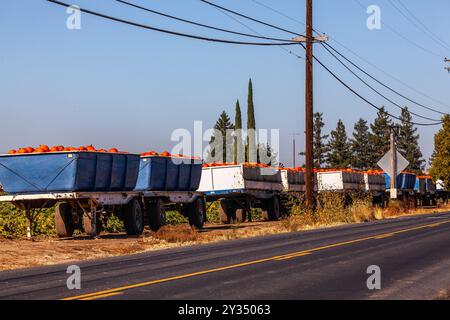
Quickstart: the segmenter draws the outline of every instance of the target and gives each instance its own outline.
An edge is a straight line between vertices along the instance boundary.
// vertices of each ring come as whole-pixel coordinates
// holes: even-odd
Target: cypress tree
[[[353,168],[362,170],[366,170],[370,168],[373,162],[372,157],[372,153],[373,153],[369,139],[369,129],[366,121],[361,118],[355,125],[352,139],[350,139],[351,149],[352,155],[351,160],[351,164]]]
[[[348,140],[344,123],[339,119],[336,129],[331,132],[330,140],[328,144],[327,163],[329,167],[336,168],[345,168],[349,167],[351,160],[351,154],[350,145]]]
[[[247,144],[248,154],[247,158],[249,162],[257,162],[257,153],[256,134],[255,129],[256,131],[255,113],[253,99],[253,90],[252,81],[250,78],[248,88],[248,98],[247,121]]]
[[[324,140],[328,139],[329,135],[322,135],[322,131],[325,125],[323,121],[323,113],[316,112],[314,115],[313,149],[313,153],[314,167],[319,169],[325,162],[326,158],[327,148],[326,144]]]
[[[417,128],[411,123],[412,117],[407,107],[403,107],[400,118],[401,119],[399,135],[397,139],[397,146],[399,151],[409,162],[408,168],[413,171],[420,172],[422,168],[425,161],[422,157],[423,156],[419,146],[419,140],[420,136],[417,132]]]
[[[242,136],[242,118],[240,105],[239,100],[237,100],[235,110],[235,127],[234,148],[234,162],[238,163],[242,163],[245,161],[245,157]]]
[[[228,152],[232,153],[231,149],[233,144],[232,140],[230,136],[230,130],[234,130],[234,126],[231,122],[230,118],[227,113],[223,111],[216,122],[214,127],[215,131],[212,136],[209,143],[210,147],[209,153],[207,158],[207,162],[226,162],[230,155]],[[220,142],[217,141],[217,139],[221,139],[222,146],[220,146]]]
[[[377,168],[377,162],[389,151],[390,147],[390,135],[393,124],[389,116],[386,112],[383,106],[377,114],[377,118],[375,118],[374,123],[370,125],[371,131],[369,135],[369,139],[371,147],[371,155],[370,168]]]

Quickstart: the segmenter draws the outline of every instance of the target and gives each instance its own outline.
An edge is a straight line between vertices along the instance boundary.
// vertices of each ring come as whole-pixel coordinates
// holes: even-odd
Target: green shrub
[[[103,228],[104,231],[110,233],[118,233],[123,232],[125,231],[123,221],[116,216],[117,215],[112,214],[106,219],[106,223],[104,223]]]
[[[166,211],[166,220],[167,224],[176,225],[187,223],[188,223],[188,218],[187,218],[182,215],[177,211]]]
[[[17,238],[26,236],[28,223],[24,211],[17,208],[11,204],[7,203],[0,203],[0,237],[9,238]],[[54,208],[41,210],[36,216],[35,222],[32,227],[32,235],[38,235],[52,236],[55,234],[54,225]]]

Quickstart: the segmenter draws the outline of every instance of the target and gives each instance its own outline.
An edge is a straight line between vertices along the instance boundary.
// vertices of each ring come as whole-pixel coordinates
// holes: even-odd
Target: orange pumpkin
[[[86,149],[88,150],[86,151],[90,151],[93,152],[97,150],[95,149],[97,148],[93,147],[93,145],[88,146]]]
[[[171,157],[171,154],[169,152],[165,151],[160,154],[160,155],[164,157]]]
[[[119,152],[117,148],[112,148],[108,150],[110,151],[108,152],[113,153],[118,153]]]
[[[9,149],[8,154],[15,154],[18,152],[15,150],[10,150]]]

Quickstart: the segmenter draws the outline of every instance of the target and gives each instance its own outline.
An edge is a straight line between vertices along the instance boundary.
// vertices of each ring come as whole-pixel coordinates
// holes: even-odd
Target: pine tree
[[[369,169],[373,162],[372,155],[373,153],[369,139],[369,129],[366,121],[361,118],[355,125],[352,139],[350,139],[351,149],[352,154],[351,159],[351,166],[356,169],[365,170]]]
[[[423,156],[419,146],[419,140],[420,136],[417,132],[417,130],[411,122],[412,121],[412,117],[407,107],[402,109],[400,118],[401,120],[399,135],[397,139],[397,144],[398,150],[405,158],[409,163],[408,169],[413,171],[420,172],[422,171],[425,160],[421,158]]]
[[[257,162],[257,151],[256,134],[255,129],[256,131],[255,113],[253,99],[253,90],[252,81],[250,78],[248,88],[248,98],[247,121],[247,146],[248,154],[247,158],[249,162]]]
[[[236,103],[235,116],[235,126],[234,149],[234,154],[233,161],[237,163],[243,163],[245,160],[245,158],[242,134],[242,121],[241,110],[239,101],[238,99]]]
[[[322,135],[322,131],[325,125],[323,121],[323,113],[316,112],[314,115],[313,150],[313,159],[315,168],[320,168],[324,164],[326,159],[327,147],[324,141],[328,139],[329,135]]]
[[[328,144],[327,163],[329,167],[336,168],[346,168],[350,166],[351,158],[351,154],[350,145],[348,140],[344,123],[339,119],[336,129],[331,132],[330,140]]]
[[[381,109],[377,114],[377,117],[374,121],[374,123],[370,125],[371,131],[369,135],[369,139],[371,147],[371,159],[369,167],[374,169],[377,168],[377,162],[389,151],[390,147],[390,135],[393,124],[383,106]]]
[[[231,122],[230,118],[227,113],[223,111],[216,122],[214,127],[215,131],[212,136],[209,144],[210,148],[209,153],[207,158],[207,162],[227,162],[231,155],[233,143],[230,130],[234,130],[234,126]],[[221,139],[221,141],[217,141],[217,139]]]
[[[435,146],[434,155],[430,169],[430,173],[433,177],[435,181],[438,180],[443,180],[443,185],[446,191],[450,191],[450,115],[446,115],[443,119],[444,123],[442,128],[435,136],[434,142]]]

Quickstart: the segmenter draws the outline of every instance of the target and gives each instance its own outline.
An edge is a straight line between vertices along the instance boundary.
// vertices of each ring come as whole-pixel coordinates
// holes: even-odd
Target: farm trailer
[[[148,222],[152,229],[156,230],[165,224],[165,208],[177,209],[190,220],[191,225],[201,228],[205,220],[205,204],[202,194],[195,192],[200,181],[201,169],[201,161],[189,158],[174,158],[158,156],[140,156],[136,154],[71,151],[16,155],[0,155],[0,183],[8,195],[0,197],[0,201],[10,202],[25,211],[31,226],[40,210],[56,205],[55,222],[58,235],[66,237],[72,235],[75,228],[81,228],[94,237],[101,231],[101,225],[111,213],[116,213],[123,220],[127,234],[138,235],[143,232],[144,222]]]
[[[432,176],[417,176],[415,184],[415,190],[417,197],[418,204],[422,206],[436,206],[437,204],[436,184],[432,180]]]
[[[242,222],[247,219],[251,222],[251,208],[257,208],[262,209],[263,218],[273,221],[278,220],[281,215],[286,212],[286,198],[288,194],[294,195],[304,191],[304,178],[303,174],[299,172],[298,174],[290,173],[286,170],[256,166],[238,165],[225,165],[221,166],[211,166],[203,168],[200,186],[198,191],[204,193],[207,202],[219,201],[220,219],[222,223]]]
[[[383,206],[387,203],[385,191],[386,189],[386,184],[384,175],[376,172],[364,172],[348,169],[322,169],[316,171],[317,181],[317,189],[319,195],[324,192],[336,192],[344,194],[346,203],[348,206],[352,201],[351,196],[354,194],[368,194],[372,199],[372,204]]]
[[[206,212],[203,194],[197,192],[179,191],[151,191],[137,192],[131,191],[129,192],[75,192],[28,194],[21,194],[0,196],[0,202],[8,202],[25,211],[29,223],[28,234],[30,238],[32,226],[40,210],[55,207],[55,222],[56,232],[59,237],[71,237],[75,229],[82,229],[89,235],[94,237],[99,235],[106,220],[112,214],[116,214],[124,223],[125,230],[128,235],[141,235],[147,222],[151,229],[155,231],[166,224],[166,208],[176,210],[189,219],[189,223],[197,228],[202,228],[206,218]]]

